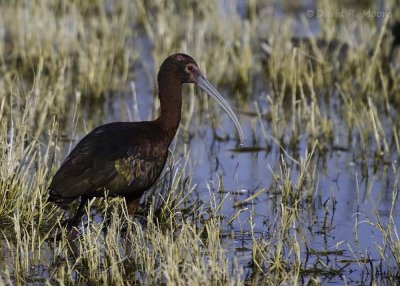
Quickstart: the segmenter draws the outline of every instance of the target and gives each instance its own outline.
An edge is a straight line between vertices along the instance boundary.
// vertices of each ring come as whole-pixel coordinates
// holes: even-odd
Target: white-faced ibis
[[[160,115],[155,121],[131,122],[116,122],[102,125],[94,129],[84,137],[80,141],[68,156],[54,176],[49,187],[49,201],[53,202],[62,207],[66,207],[76,199],[81,198],[81,202],[74,216],[68,225],[69,230],[78,224],[86,203],[91,198],[104,196],[106,192],[111,196],[120,196],[125,197],[129,214],[133,214],[137,207],[141,196],[154,184],[162,172],[168,156],[168,148],[175,135],[181,119],[182,93],[182,83],[194,83],[217,101],[228,114],[237,128],[241,143],[243,139],[243,133],[237,118],[232,110],[224,99],[201,73],[197,63],[189,56],[185,54],[175,54],[170,56],[162,63],[158,75],[158,94],[160,102]]]

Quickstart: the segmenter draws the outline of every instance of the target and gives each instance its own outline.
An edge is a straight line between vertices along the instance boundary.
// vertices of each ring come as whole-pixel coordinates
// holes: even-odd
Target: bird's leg
[[[128,215],[133,219],[135,219],[135,221],[140,222],[143,226],[143,224],[147,224],[147,220],[145,216],[136,213],[138,209],[140,204],[139,205],[140,199],[138,198],[127,198],[126,200],[128,212]]]
[[[78,234],[78,231],[77,226],[81,218],[84,213],[84,208],[88,200],[88,198],[84,197],[82,197],[80,204],[73,218],[69,221],[67,225],[68,235],[68,240],[73,241],[71,240],[75,240]]]
[[[127,198],[126,200],[128,213],[132,218],[134,214],[135,213],[139,206],[139,199],[135,198],[133,199],[129,199]]]
[[[139,199],[137,198],[126,198],[126,202],[128,214],[128,215],[132,220],[134,217],[134,215],[137,210],[139,206]],[[121,233],[122,237],[124,237],[126,241],[127,240],[129,239],[129,231],[128,233],[129,223],[122,228]]]

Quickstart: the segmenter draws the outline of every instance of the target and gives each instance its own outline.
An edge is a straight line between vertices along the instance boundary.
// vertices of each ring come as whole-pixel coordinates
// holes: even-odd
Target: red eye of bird
[[[188,71],[193,71],[194,67],[192,65],[188,65],[187,67]]]

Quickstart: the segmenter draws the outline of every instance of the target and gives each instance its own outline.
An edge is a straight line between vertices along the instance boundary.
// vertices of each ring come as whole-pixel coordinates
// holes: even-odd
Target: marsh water
[[[368,283],[374,274],[370,272],[370,265],[378,266],[380,257],[377,247],[382,241],[382,236],[374,224],[378,215],[384,225],[393,209],[393,184],[399,179],[399,157],[393,145],[393,155],[377,168],[375,154],[366,154],[366,160],[363,160],[358,148],[359,141],[343,130],[343,119],[336,116],[339,107],[336,103],[340,98],[335,98],[324,108],[334,123],[335,134],[339,134],[327,152],[317,156],[315,176],[317,184],[312,195],[312,203],[304,203],[300,225],[292,225],[293,229],[301,228],[307,242],[308,254],[301,246],[304,268],[314,269],[318,275],[318,269],[331,269],[331,272],[321,270],[320,277],[322,283],[336,284],[351,283]],[[247,136],[243,146],[238,145],[236,132],[228,117],[217,106],[218,124],[216,132],[220,138],[231,138],[226,140],[218,140],[208,123],[210,114],[202,113],[199,104],[199,97],[207,96],[197,91],[195,100],[184,94],[184,107],[189,108],[191,99],[196,101],[193,115],[188,126],[189,140],[184,140],[180,130],[171,147],[175,161],[183,165],[187,153],[189,158],[186,168],[197,186],[196,193],[203,202],[209,202],[210,191],[215,192],[224,200],[221,212],[221,216],[230,217],[240,213],[232,223],[225,222],[222,226],[225,246],[229,257],[243,267],[243,279],[252,274],[252,233],[259,239],[269,239],[269,224],[275,221],[273,207],[279,200],[273,190],[273,172],[279,173],[278,167],[284,159],[292,170],[291,177],[296,178],[298,169],[295,164],[268,135],[268,122],[262,122],[267,133],[265,138],[257,116],[245,113],[243,108],[228,91],[219,89],[229,101],[238,115]],[[135,115],[136,119],[150,119],[154,98],[154,90],[148,79],[138,68],[135,75],[137,102],[132,102],[132,97],[128,94],[121,97],[129,109],[136,103],[139,113]],[[254,110],[255,102],[260,107],[262,115],[269,114],[269,109],[266,97],[268,90],[261,88],[253,93],[246,100],[250,110]],[[145,38],[136,42],[142,59],[152,74],[156,74],[156,67],[152,66],[151,59]],[[303,135],[294,153],[305,159],[307,148],[307,137]],[[294,27],[298,36],[303,36],[310,30],[304,31],[299,17]],[[290,16],[298,17],[307,8],[314,9],[314,2],[303,5],[303,10],[294,10]],[[316,36],[319,32],[318,19],[314,18],[309,27]],[[119,107],[114,106],[117,110],[103,120],[108,121],[120,120],[118,111]],[[398,207],[394,209],[395,226],[400,227],[400,211]],[[275,6],[276,16],[284,19],[288,15]],[[266,189],[253,200],[244,201],[262,189]],[[220,179],[223,183],[223,192],[218,184]],[[221,10],[228,1],[221,1]],[[396,270],[396,265],[392,261],[391,267]],[[364,259],[366,266],[358,263]],[[240,12],[242,0],[237,6]],[[398,204],[398,195],[394,200]],[[381,269],[383,275],[387,269]],[[377,19],[378,26],[381,19]],[[187,87],[186,94],[190,93]],[[108,100],[113,101],[113,96]],[[237,147],[249,147],[241,149]]]
[[[304,204],[302,224],[292,228],[302,227],[309,247],[313,250],[307,261],[311,267],[319,263],[325,263],[333,270],[337,270],[337,275],[330,273],[321,273],[321,281],[342,285],[344,279],[349,282],[361,281],[368,282],[372,275],[357,263],[357,259],[364,258],[372,263],[379,263],[380,257],[375,244],[382,243],[382,236],[370,222],[375,222],[376,212],[384,223],[392,209],[392,192],[394,181],[398,179],[399,174],[391,166],[398,166],[398,157],[394,149],[392,160],[387,162],[383,169],[374,170],[374,157],[369,155],[365,166],[361,162],[361,155],[356,153],[357,147],[355,142],[352,146],[341,145],[349,138],[336,138],[337,146],[318,158],[316,176],[318,181],[312,204]],[[177,167],[182,167],[188,153],[187,174],[192,176],[193,183],[197,184],[196,194],[205,204],[210,198],[210,190],[225,199],[221,212],[221,216],[232,217],[239,211],[240,215],[231,223],[226,222],[222,226],[227,253],[243,267],[244,278],[251,273],[252,232],[259,238],[269,239],[269,224],[274,221],[273,205],[277,203],[277,194],[272,192],[272,170],[278,173],[277,167],[284,156],[278,146],[263,138],[261,130],[257,128],[257,147],[253,143],[252,123],[255,117],[240,114],[240,108],[236,108],[247,138],[243,146],[239,146],[237,140],[216,140],[211,128],[207,123],[207,114],[201,114],[197,109],[188,129],[191,139],[184,144],[180,130],[171,147]],[[149,119],[154,98],[150,89],[140,83],[140,76],[136,82],[137,101],[140,119]],[[222,137],[236,137],[234,128],[228,117],[220,112],[218,133]],[[103,122],[119,121],[119,105],[108,104],[109,111]],[[307,138],[301,138],[300,149],[295,151],[305,159],[307,147]],[[239,204],[262,189],[266,190],[252,201]],[[397,207],[394,214],[396,226],[400,226],[400,211]],[[296,164],[285,158],[293,169],[292,177],[296,179]],[[133,106],[130,95],[126,95],[124,99],[129,109]],[[234,152],[239,147],[250,147],[244,152]],[[335,118],[336,128],[340,129],[340,118]],[[223,192],[219,186],[219,180],[223,181]],[[262,100],[255,95],[250,101]],[[231,99],[231,104],[235,107],[235,101]],[[334,106],[330,114],[335,114]],[[253,226],[249,223],[251,215]]]
[[[301,253],[307,268],[313,269],[322,282],[341,285],[345,282],[368,283],[372,277],[366,266],[362,266],[357,259],[373,264],[379,264],[380,258],[376,245],[382,242],[382,236],[372,223],[376,223],[376,213],[385,223],[392,209],[392,193],[394,181],[398,179],[398,156],[394,148],[392,158],[375,170],[374,154],[367,154],[367,160],[363,161],[357,151],[357,140],[349,140],[348,135],[341,132],[341,118],[335,117],[335,98],[331,105],[326,107],[334,122],[335,134],[343,134],[334,139],[334,143],[326,153],[317,156],[315,173],[317,184],[312,195],[312,203],[301,204],[302,212],[301,225],[292,225],[293,229],[301,228],[307,242],[308,252]],[[184,139],[180,130],[171,148],[177,168],[182,167],[186,163],[187,174],[197,186],[195,193],[202,202],[207,203],[210,198],[210,192],[217,192],[219,197],[224,200],[221,211],[222,216],[231,217],[239,213],[233,222],[224,221],[222,226],[223,240],[229,257],[243,267],[243,279],[252,274],[252,234],[258,239],[269,239],[269,224],[275,222],[273,206],[279,202],[279,195],[273,192],[273,183],[272,172],[280,173],[278,167],[282,159],[286,161],[292,171],[291,176],[296,179],[298,167],[270,137],[264,138],[257,116],[243,113],[240,106],[228,92],[220,89],[236,111],[247,136],[243,146],[238,145],[236,132],[228,117],[216,106],[218,117],[216,132],[220,138],[231,138],[219,141],[208,124],[209,114],[203,112],[196,106],[187,131],[190,139]],[[147,76],[138,68],[135,72],[136,101],[129,93],[108,95],[105,104],[99,107],[105,111],[98,121],[102,123],[132,119],[151,120],[153,103],[156,99],[153,88]],[[268,114],[268,105],[265,100],[265,95],[269,90],[260,90],[247,99],[249,106],[254,106],[254,102],[263,107],[262,114]],[[142,39],[144,43],[139,44],[141,57],[154,76],[156,68],[151,66],[151,58],[146,49],[146,39]],[[305,159],[307,148],[307,139],[304,135],[300,140],[299,148],[293,151]],[[395,225],[400,227],[400,209],[394,208]],[[192,99],[198,104],[199,98],[189,99],[188,95],[184,95],[184,107],[188,108]],[[127,105],[122,107],[132,114],[128,118],[121,115],[121,101]],[[253,200],[244,201],[262,189],[266,189]],[[331,269],[318,273],[318,266],[324,264],[320,269]],[[196,91],[196,97],[207,96]],[[268,134],[268,123],[264,122],[265,128]],[[223,183],[223,191],[219,185],[220,179]],[[189,88],[184,88],[186,94],[190,93]],[[187,164],[185,160],[187,154],[189,158]],[[137,114],[133,105],[137,105]],[[84,132],[76,137],[83,136]],[[392,267],[397,268],[393,262]]]
[[[243,268],[243,280],[252,274],[252,239],[269,241],[271,224],[276,224],[275,211],[280,202],[280,195],[274,191],[279,181],[273,177],[282,172],[279,168],[284,160],[294,182],[299,175],[300,166],[292,157],[305,159],[312,150],[306,135],[300,137],[294,148],[283,151],[269,131],[271,127],[266,119],[270,109],[267,98],[270,91],[264,83],[267,79],[256,76],[252,80],[257,87],[244,99],[239,100],[228,88],[216,87],[227,98],[238,115],[246,136],[243,146],[238,144],[236,131],[226,114],[217,106],[212,107],[215,112],[205,112],[201,106],[206,95],[196,90],[193,99],[193,88],[184,87],[184,108],[193,108],[193,114],[190,118],[183,116],[183,122],[171,147],[171,151],[176,168],[184,167],[187,176],[192,176],[192,183],[197,185],[195,192],[196,198],[205,204],[210,203],[210,191],[223,201],[220,215],[235,220],[224,219],[221,224],[224,245],[229,258]],[[314,151],[314,158],[309,168],[310,176],[315,176],[310,199],[306,199],[299,205],[302,210],[298,225],[292,225],[293,235],[300,235],[295,231],[300,229],[303,236],[299,241],[307,241],[307,245],[300,246],[304,268],[314,272],[322,282],[341,285],[346,282],[369,283],[373,274],[370,265],[380,263],[381,259],[377,245],[382,243],[382,236],[375,226],[378,216],[384,225],[392,211],[396,226],[400,228],[400,211],[398,207],[393,208],[392,203],[400,201],[397,195],[393,200],[393,187],[399,178],[399,156],[394,146],[390,146],[393,155],[382,162],[373,154],[360,154],[357,136],[344,129],[343,119],[336,115],[340,107],[339,98],[332,97],[322,108],[332,121],[335,137],[332,144],[323,152]],[[158,67],[154,66],[148,40],[144,34],[133,41],[139,52],[138,64],[133,68],[133,78],[128,88],[129,92],[107,94],[104,101],[91,106],[78,121],[76,139],[86,134],[84,120],[104,123],[116,121],[149,120],[154,118],[153,107],[156,100],[154,80]],[[292,9],[289,15],[278,6],[274,8],[276,18],[295,17],[294,28],[298,36],[310,35],[302,27],[300,16],[307,9],[316,7],[312,0],[305,3],[300,10]],[[308,28],[316,36],[319,32],[318,19],[314,18]],[[63,150],[64,157],[77,141],[65,142]],[[224,10],[229,1],[221,1],[220,9]],[[238,1],[238,8],[240,13],[245,1]],[[389,262],[391,268],[396,270],[396,263]],[[390,125],[382,127],[389,133]],[[206,67],[199,63],[201,69],[213,69]],[[387,269],[382,268],[382,276]],[[363,258],[366,265],[360,264]],[[305,283],[308,276],[304,273]],[[137,96],[132,96],[134,90]],[[216,126],[211,125],[215,120]]]

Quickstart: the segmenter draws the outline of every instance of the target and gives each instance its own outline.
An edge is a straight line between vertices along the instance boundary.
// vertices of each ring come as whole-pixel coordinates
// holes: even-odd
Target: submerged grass
[[[235,4],[213,0],[177,3],[161,1],[115,1],[97,0],[84,2],[72,1],[23,1],[0,3],[0,109],[0,203],[1,249],[0,278],[4,284],[91,284],[114,285],[135,284],[198,285],[319,284],[331,280],[344,282],[356,270],[361,282],[392,284],[399,276],[400,261],[398,208],[400,137],[399,98],[400,90],[399,56],[390,63],[388,57],[392,39],[387,33],[396,15],[386,18],[378,29],[370,17],[320,19],[321,37],[311,36],[306,39],[293,39],[293,18],[286,21],[271,16],[272,5],[252,1],[239,13]],[[198,187],[188,146],[204,121],[212,124],[214,140],[227,140],[219,114],[204,97],[197,106],[195,97],[185,100],[181,129],[173,146],[168,165],[161,179],[143,202],[142,216],[128,217],[124,200],[108,198],[91,201],[77,241],[69,242],[62,223],[66,214],[46,201],[48,183],[67,152],[86,131],[104,122],[104,116],[110,109],[107,103],[119,101],[118,94],[129,92],[139,72],[146,73],[150,79],[150,88],[155,90],[155,70],[166,56],[179,51],[190,53],[212,81],[237,101],[236,109],[250,117],[248,146],[243,148],[231,146],[233,152],[266,152],[265,175],[272,177],[268,185],[258,187],[246,197],[238,199],[241,190],[227,188],[220,172],[216,181],[207,181],[208,193]],[[333,188],[319,185],[330,168],[326,162],[338,152],[348,152],[359,175],[357,188],[351,191],[358,198],[372,196],[374,183],[378,181],[385,185],[383,192],[391,198],[390,210],[386,215],[379,212],[360,221],[361,214],[357,208],[352,243],[332,236],[336,227],[335,214],[338,207]],[[371,225],[381,236],[373,243],[380,257],[374,257],[360,244],[359,227]],[[150,51],[140,49],[136,39],[149,43]],[[327,11],[337,9],[337,5],[318,2]],[[116,121],[127,111],[125,106],[112,118]],[[267,210],[260,220],[258,204]],[[313,241],[319,239],[321,248],[316,249]],[[157,113],[159,103],[155,102],[152,114]],[[194,114],[200,108],[207,117]]]

